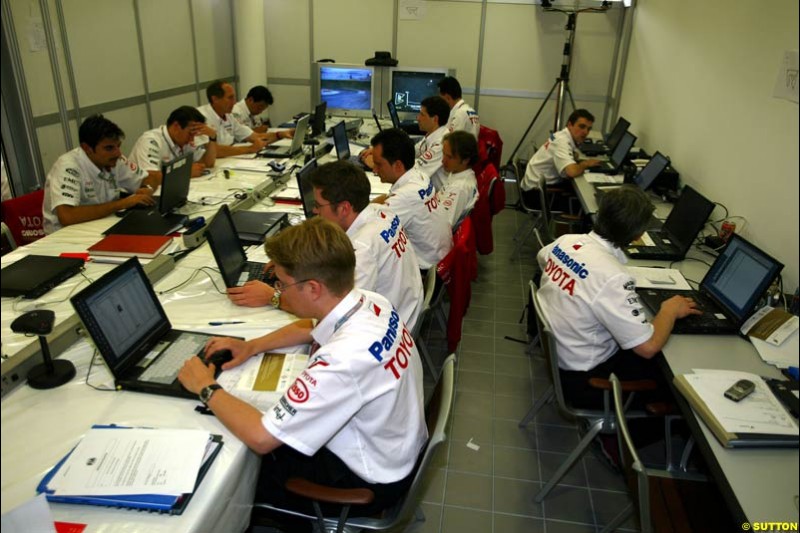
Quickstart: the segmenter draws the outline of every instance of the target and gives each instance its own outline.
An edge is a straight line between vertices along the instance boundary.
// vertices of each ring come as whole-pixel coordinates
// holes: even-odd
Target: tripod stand
[[[561,70],[559,76],[543,101],[535,115],[508,160],[507,165],[513,165],[514,157],[519,150],[553,94],[556,94],[556,104],[554,124],[554,131],[560,130],[563,118],[565,96],[568,96],[573,110],[576,108],[572,93],[569,87],[569,82],[576,27],[577,15],[576,11],[568,14],[568,19],[565,28],[567,32],[563,50],[563,56]]]

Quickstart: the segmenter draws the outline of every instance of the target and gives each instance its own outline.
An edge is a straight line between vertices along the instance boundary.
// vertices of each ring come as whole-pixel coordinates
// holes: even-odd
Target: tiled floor
[[[577,428],[563,419],[548,405],[525,430],[517,427],[537,395],[549,385],[543,360],[526,352],[526,345],[506,338],[526,339],[525,328],[519,322],[534,264],[534,248],[529,244],[520,258],[511,259],[514,231],[525,219],[522,214],[507,208],[494,219],[495,250],[490,256],[479,256],[479,278],[473,285],[473,294],[457,359],[456,391],[452,427],[427,479],[422,506],[427,520],[409,525],[407,532],[571,533],[598,531],[629,502],[623,480],[590,452],[567,475],[542,504],[535,503],[533,497],[579,440]],[[435,325],[429,329],[428,345],[435,360],[440,363],[445,357],[442,335]],[[632,518],[625,526],[627,531],[636,531],[636,523]],[[480,446],[476,451],[468,443]]]

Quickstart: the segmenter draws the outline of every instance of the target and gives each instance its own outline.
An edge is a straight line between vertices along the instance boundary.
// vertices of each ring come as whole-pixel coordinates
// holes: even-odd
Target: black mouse
[[[222,365],[232,360],[233,359],[232,352],[228,349],[222,349],[216,351],[210,355],[206,359],[206,365],[214,364],[217,370],[221,369]]]

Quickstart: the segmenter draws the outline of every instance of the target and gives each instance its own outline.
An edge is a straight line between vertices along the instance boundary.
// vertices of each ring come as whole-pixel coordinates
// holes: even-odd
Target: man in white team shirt
[[[188,390],[198,394],[221,422],[254,452],[265,455],[257,488],[257,500],[314,514],[309,501],[289,495],[284,487],[287,477],[300,476],[323,485],[371,489],[376,496],[372,504],[352,508],[353,513],[373,514],[395,503],[407,490],[413,478],[414,466],[427,438],[423,401],[422,371],[419,354],[409,330],[387,299],[375,293],[354,288],[355,252],[344,230],[319,216],[287,229],[265,242],[267,254],[275,264],[276,286],[299,320],[265,336],[246,341],[228,338],[213,338],[204,350],[207,356],[221,349],[230,349],[233,359],[221,366],[224,370],[240,365],[256,354],[313,342],[307,367],[273,407],[264,413],[219,387],[214,378],[214,365],[207,366],[197,357],[189,357],[177,377]],[[338,510],[323,508],[327,514]]]
[[[264,114],[274,102],[273,96],[267,87],[259,85],[251,88],[248,92],[246,97],[235,104],[232,111],[233,116],[241,123],[247,126],[257,133],[267,133],[269,125],[269,119],[264,119]]]
[[[43,204],[44,232],[50,234],[64,226],[103,218],[117,211],[138,205],[154,205],[153,192],[161,183],[160,172],[148,173],[123,156],[120,149],[124,133],[117,125],[101,115],[92,115],[84,120],[79,129],[80,146],[60,156],[47,174]],[[120,198],[120,191],[130,193],[128,197]]]
[[[268,144],[280,138],[290,136],[290,133],[277,132],[272,134],[266,133],[257,133],[237,120],[231,113],[236,102],[234,87],[220,79],[207,86],[206,93],[209,103],[197,109],[207,118],[207,124],[217,132],[217,157],[226,157],[251,153],[256,153]],[[245,146],[233,146],[234,143],[250,142]]]
[[[417,254],[417,259],[422,270],[428,270],[444,258],[452,247],[452,232],[446,216],[439,207],[432,183],[426,175],[414,166],[414,145],[408,135],[401,130],[393,128],[378,133],[371,141],[375,170],[382,182],[391,184],[389,194],[374,200],[379,203],[383,203],[399,217]]]
[[[438,84],[439,94],[447,103],[450,108],[450,114],[447,126],[449,132],[460,131],[466,131],[470,133],[477,139],[479,134],[480,128],[479,115],[462,99],[462,89],[460,84],[457,79],[451,76],[445,76]]]
[[[443,98],[433,95],[422,100],[417,120],[420,128],[426,136],[415,145],[415,167],[429,178],[437,191],[441,188],[446,171],[442,167],[442,142],[444,135],[448,133],[447,124],[450,110]]]
[[[537,258],[543,273],[538,297],[556,341],[562,384],[566,398],[575,407],[603,409],[603,392],[589,385],[589,380],[594,377],[607,379],[613,371],[621,380],[652,379],[661,385],[656,392],[637,393],[634,400],[639,408],[651,401],[659,401],[668,395],[668,388],[653,358],[666,343],[676,320],[699,312],[691,299],[679,296],[666,300],[652,322],[648,322],[635,290],[635,279],[624,266],[626,259],[622,248],[641,236],[647,226],[654,207],[644,192],[633,186],[625,186],[601,195],[593,231],[587,234],[564,235],[540,251]]]
[[[445,135],[443,140],[442,163],[444,169],[447,173],[441,189],[437,190],[436,194],[440,208],[446,214],[451,227],[455,228],[474,206],[479,196],[476,177],[471,167],[478,161],[478,148],[477,141],[470,133],[463,131],[456,131]]]
[[[130,159],[142,168],[148,171],[160,171],[161,165],[188,153],[193,153],[192,177],[200,177],[205,169],[214,166],[216,159],[216,148],[217,144],[216,131],[206,124],[206,117],[195,108],[190,106],[181,106],[173,111],[169,116],[165,125],[145,132],[140,136],[130,154]],[[203,135],[208,138],[208,142],[202,146],[195,146],[194,142],[196,135]]]

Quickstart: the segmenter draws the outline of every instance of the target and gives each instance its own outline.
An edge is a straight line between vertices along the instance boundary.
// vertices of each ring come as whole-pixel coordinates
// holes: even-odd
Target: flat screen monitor
[[[419,112],[421,101],[427,97],[439,95],[438,84],[441,79],[448,75],[447,69],[416,69],[394,68],[391,72],[391,100],[399,113],[411,113],[415,114]]]
[[[350,65],[319,63],[318,67],[319,103],[326,102],[328,114],[337,115],[371,117],[373,106],[372,100],[374,79],[375,73],[373,67]]]

